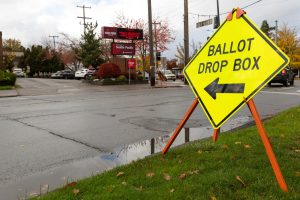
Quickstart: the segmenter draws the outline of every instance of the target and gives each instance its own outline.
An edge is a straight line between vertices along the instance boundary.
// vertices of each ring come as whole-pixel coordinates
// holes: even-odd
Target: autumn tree
[[[123,15],[118,15],[116,20],[114,24],[114,26],[122,28],[141,29],[143,30],[143,36],[144,36],[143,40],[135,40],[136,51],[138,55],[142,59],[143,71],[150,71],[149,66],[146,67],[146,57],[148,53],[149,55],[150,49],[149,44],[149,40],[148,23],[146,22],[142,19],[131,19],[127,18]],[[156,47],[158,52],[162,52],[167,50],[167,45],[174,40],[171,33],[168,22],[158,17],[156,17],[153,21],[153,22],[157,23],[155,31],[153,27],[153,34],[154,47]]]
[[[281,49],[284,52],[289,56],[290,60],[290,66],[297,69],[300,69],[300,41],[298,37],[297,38],[297,33],[295,29],[296,28],[289,28],[286,23],[279,29],[277,38],[277,44]]]
[[[184,59],[185,59],[184,50],[184,46],[180,43],[179,43],[176,48],[177,52],[176,52],[175,56],[179,61],[179,65],[182,69],[184,66],[184,62],[185,64]],[[203,45],[199,42],[200,43],[196,43],[194,40],[191,45],[193,54],[193,55],[188,57],[190,58],[189,60],[196,54],[201,47]]]
[[[61,38],[62,38],[58,43],[59,46],[58,49],[61,54],[61,58],[64,64],[64,65],[70,69],[74,69],[75,71],[79,69],[81,63],[80,60],[79,56],[80,42],[78,39],[72,37],[65,33],[60,33]]]
[[[5,53],[4,57],[4,61],[7,69],[11,71],[14,66],[14,62],[16,58],[16,52],[20,52],[22,48],[21,42],[19,40],[10,38],[3,41],[3,49]]]

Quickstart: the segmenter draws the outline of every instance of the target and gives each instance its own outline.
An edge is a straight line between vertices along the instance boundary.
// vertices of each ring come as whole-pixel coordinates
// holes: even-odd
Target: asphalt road
[[[194,97],[189,87],[152,88],[147,85],[115,86],[93,86],[85,84],[80,81],[74,80],[30,79],[18,79],[17,83],[23,87],[17,91],[20,96],[0,99],[0,158],[0,197],[4,195],[14,197],[11,193],[17,194],[21,192],[29,194],[22,188],[17,189],[25,184],[28,177],[38,177],[46,171],[52,173],[61,166],[67,166],[77,161],[92,158],[100,154],[113,152],[118,147],[159,136],[172,132],[192,102]],[[300,105],[300,83],[298,79],[293,87],[283,87],[279,85],[264,88],[255,98],[255,102],[262,117],[266,118],[288,108]],[[208,127],[209,123],[199,106],[193,114],[186,127]],[[242,108],[233,118],[237,118],[245,116],[249,117],[250,113],[246,108]],[[40,182],[30,183],[38,185],[47,183],[47,179]],[[58,175],[63,177],[63,173]],[[173,83],[177,85],[182,83]]]

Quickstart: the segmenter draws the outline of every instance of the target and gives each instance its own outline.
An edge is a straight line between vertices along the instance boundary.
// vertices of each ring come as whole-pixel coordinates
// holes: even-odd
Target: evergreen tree
[[[274,30],[274,27],[270,27],[267,21],[268,20],[263,20],[261,27],[261,30],[270,38],[274,37],[273,36],[273,33],[270,31]]]
[[[82,40],[80,43],[80,50],[79,48],[78,56],[84,67],[89,67],[90,64],[94,67],[96,67],[104,62],[104,61],[101,57],[102,53],[101,48],[101,38],[97,37],[95,30],[98,26],[97,21],[95,25],[91,23],[90,23],[86,25],[86,30],[82,36]]]

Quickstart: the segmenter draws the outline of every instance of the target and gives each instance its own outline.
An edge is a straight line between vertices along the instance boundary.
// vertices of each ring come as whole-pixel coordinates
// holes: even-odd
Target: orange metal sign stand
[[[274,172],[278,183],[280,187],[283,192],[287,192],[288,188],[276,159],[276,158],[269,140],[264,128],[261,120],[255,105],[253,99],[250,99],[247,103],[247,104],[255,122],[264,146]],[[168,142],[164,148],[162,152],[162,154],[166,154],[174,141],[189,118],[198,104],[198,98],[196,98],[193,102],[192,104],[176,129]],[[218,129],[214,129],[214,132],[212,138],[214,142],[217,140],[218,134],[220,130]]]

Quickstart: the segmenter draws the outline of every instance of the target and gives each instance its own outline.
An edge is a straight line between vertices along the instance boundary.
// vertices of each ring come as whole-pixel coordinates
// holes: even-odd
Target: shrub
[[[137,79],[141,81],[146,79],[145,78],[143,75],[139,75],[138,74]]]
[[[107,63],[100,65],[100,68],[97,72],[97,78],[114,78],[118,77],[121,73],[121,71],[118,65],[117,65],[113,63]]]
[[[117,81],[122,82],[128,81],[127,80],[126,76],[122,75],[121,75],[117,77]]]
[[[16,81],[16,75],[10,72],[2,71],[0,71],[0,86],[8,86],[6,85],[14,86]]]

